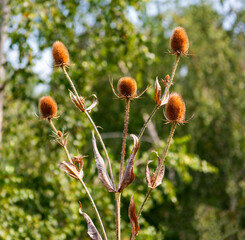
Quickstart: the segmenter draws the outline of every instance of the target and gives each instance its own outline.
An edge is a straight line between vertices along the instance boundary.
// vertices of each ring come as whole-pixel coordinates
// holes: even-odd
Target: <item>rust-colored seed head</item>
[[[166,105],[165,114],[168,122],[185,123],[185,104],[181,96],[177,93],[171,93],[167,104]]]
[[[122,97],[128,98],[132,98],[136,96],[137,86],[136,82],[133,78],[129,77],[124,77],[120,79],[118,83],[118,88],[119,96]]]
[[[175,28],[173,33],[171,39],[170,43],[172,52],[174,54],[183,54],[183,55],[187,53],[189,46],[189,42],[187,34],[184,28],[180,27],[176,27],[178,28]]]
[[[55,41],[52,48],[52,53],[53,57],[54,65],[58,67],[60,66],[69,65],[69,54],[67,49],[63,43],[59,41]]]
[[[39,101],[39,110],[40,114],[43,119],[51,119],[56,117],[57,111],[57,105],[53,98],[49,96],[43,96]]]

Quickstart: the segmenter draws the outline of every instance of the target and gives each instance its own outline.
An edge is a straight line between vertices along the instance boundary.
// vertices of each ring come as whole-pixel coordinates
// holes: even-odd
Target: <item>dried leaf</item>
[[[165,172],[165,166],[163,162],[162,168],[161,165],[160,167],[162,159],[159,156],[157,152],[155,152],[158,158],[158,165],[155,172],[151,175],[153,176],[150,175],[149,167],[148,165],[153,161],[149,161],[147,162],[146,171],[146,178],[147,184],[149,188],[153,189],[160,185],[164,176]],[[160,168],[161,167],[161,169],[156,179],[156,176]]]
[[[63,161],[63,162],[59,164],[59,167],[69,175],[74,178],[79,180],[79,178],[83,178],[83,171],[81,167],[80,172],[77,168],[77,167],[69,162]]]
[[[94,132],[92,132],[92,139],[93,149],[96,163],[97,171],[98,169],[98,174],[99,178],[103,184],[107,189],[110,192],[116,192],[116,189],[114,188],[110,178],[107,172],[104,161],[99,152],[97,147],[96,140],[94,134]]]
[[[167,103],[169,99],[169,90],[167,94],[165,94],[166,92],[167,90],[166,88],[165,91],[162,98],[160,100],[161,104],[160,102],[160,106],[162,106],[166,104],[167,104]],[[165,99],[164,97],[166,95]]]
[[[132,134],[130,135],[134,140],[134,146],[129,158],[127,162],[127,164],[124,172],[123,177],[118,189],[118,192],[123,192],[121,191],[125,188],[134,181],[135,176],[133,172],[134,160],[136,156],[136,154],[139,148],[140,144],[137,136],[136,136]]]
[[[92,104],[87,108],[86,107],[86,111],[90,113],[93,108],[97,105],[98,101],[98,99],[96,95],[95,94],[91,95],[94,97],[94,100]]]
[[[161,100],[160,102],[161,94],[161,87],[158,80],[158,77],[156,77],[155,86],[155,94],[154,99],[157,104],[157,105],[161,105]]]
[[[138,220],[136,214],[136,209],[134,201],[133,194],[130,201],[128,212],[128,215],[130,220],[132,231],[132,240],[134,240],[135,236],[138,234],[140,227],[139,229]]]
[[[83,112],[85,111],[84,104],[83,105],[84,100],[81,96],[79,100],[75,95],[74,95],[72,91],[70,91],[70,97],[72,101],[79,110]]]
[[[87,223],[88,229],[88,231],[87,232],[91,240],[102,240],[102,238],[99,233],[97,229],[93,223],[91,219],[87,214],[82,211],[82,206],[80,202],[80,204],[79,213],[83,216]]]

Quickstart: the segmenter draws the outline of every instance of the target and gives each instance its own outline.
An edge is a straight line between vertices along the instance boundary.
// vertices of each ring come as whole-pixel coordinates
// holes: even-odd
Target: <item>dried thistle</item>
[[[189,48],[189,42],[187,34],[184,28],[180,27],[176,27],[178,28],[175,28],[170,41],[171,51],[172,49],[172,54],[182,55],[186,55]]]
[[[123,77],[119,80],[118,84],[118,88],[119,96],[122,98],[134,98],[136,96],[137,86],[135,79],[134,79],[131,77]]]
[[[52,53],[55,67],[60,67],[67,66],[71,65],[69,63],[69,53],[66,47],[63,43],[59,41],[55,41],[52,47]]]
[[[175,93],[171,93],[167,104],[166,103],[165,116],[166,116],[167,122],[172,123],[170,122],[182,124],[186,122],[185,119],[185,104],[180,94],[173,92]]]
[[[39,109],[40,115],[42,119],[51,119],[56,117],[57,111],[57,105],[55,101],[52,97],[48,96],[43,96],[39,101]]]

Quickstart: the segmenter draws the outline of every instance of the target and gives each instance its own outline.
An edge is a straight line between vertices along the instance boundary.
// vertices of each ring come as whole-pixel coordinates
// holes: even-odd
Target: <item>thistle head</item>
[[[172,54],[186,55],[189,47],[189,42],[187,34],[184,28],[180,27],[176,27],[178,28],[175,28],[173,33],[171,37],[170,44],[172,52]]]
[[[118,89],[119,97],[126,98],[134,98],[136,96],[137,86],[136,81],[131,77],[123,77],[119,80],[118,85]]]
[[[172,123],[170,122],[182,124],[186,122],[185,119],[185,104],[180,94],[173,92],[175,93],[171,93],[167,104],[166,103],[165,114],[167,121],[167,122]]]
[[[56,117],[57,113],[57,105],[53,98],[49,96],[43,96],[39,101],[39,109],[40,115],[42,119],[51,119]]]
[[[67,49],[63,43],[59,41],[55,41],[52,47],[52,51],[53,59],[55,67],[59,67],[68,66],[69,64],[69,54]]]

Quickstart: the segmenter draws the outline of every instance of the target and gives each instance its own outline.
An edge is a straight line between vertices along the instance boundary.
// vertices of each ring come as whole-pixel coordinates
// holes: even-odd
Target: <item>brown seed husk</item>
[[[39,110],[41,117],[41,118],[46,119],[51,119],[56,117],[57,111],[57,105],[53,98],[49,96],[43,96],[39,101]]]
[[[166,105],[165,114],[168,122],[184,123],[185,121],[185,104],[180,94],[174,92],[173,94],[172,92]]]
[[[189,42],[187,34],[184,28],[180,27],[176,27],[178,28],[175,28],[173,33],[171,39],[170,43],[172,52],[174,54],[186,54],[188,50],[189,46]]]
[[[136,81],[131,77],[124,77],[120,79],[118,83],[118,88],[119,96],[121,97],[132,98],[136,96],[137,86]]]
[[[53,57],[54,65],[58,67],[59,66],[69,65],[69,54],[67,49],[63,43],[59,41],[55,41],[52,48],[52,53]]]

